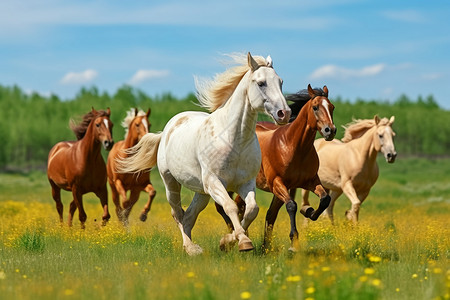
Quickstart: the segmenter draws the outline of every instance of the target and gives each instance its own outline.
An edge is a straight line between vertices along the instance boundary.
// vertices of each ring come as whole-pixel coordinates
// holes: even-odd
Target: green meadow
[[[98,199],[91,193],[84,196],[88,218],[85,230],[80,229],[77,213],[73,228],[60,224],[45,173],[38,171],[26,173],[0,173],[0,299],[338,299],[449,299],[450,283],[450,229],[449,225],[450,205],[450,159],[433,159],[405,158],[400,155],[394,164],[388,164],[379,156],[380,178],[362,207],[358,227],[345,222],[344,212],[351,205],[344,196],[338,199],[335,209],[336,226],[323,218],[300,227],[300,252],[289,253],[289,223],[286,211],[282,209],[275,224],[273,248],[268,254],[261,251],[265,214],[272,198],[268,193],[256,192],[260,213],[249,229],[249,235],[257,248],[251,252],[241,253],[235,248],[228,252],[219,251],[219,242],[227,228],[211,202],[200,215],[193,232],[193,240],[204,248],[204,254],[194,257],[187,256],[182,249],[181,235],[170,214],[170,208],[165,198],[164,187],[156,169],[151,175],[157,194],[147,221],[143,223],[137,218],[147,196],[143,194],[130,215],[130,228],[126,229],[119,223],[110,200],[111,221],[103,228],[100,224],[102,210]],[[65,221],[71,196],[69,192],[62,192]],[[193,193],[184,189],[182,193],[183,204],[188,205]],[[301,226],[304,218],[299,214],[297,218]],[[318,200],[311,197],[313,205],[317,206]]]

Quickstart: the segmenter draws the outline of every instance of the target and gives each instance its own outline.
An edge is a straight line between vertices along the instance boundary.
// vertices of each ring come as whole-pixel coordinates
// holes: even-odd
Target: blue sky
[[[345,99],[354,100],[359,97],[365,99],[396,100],[400,94],[405,94],[415,100],[420,95],[424,97],[432,94],[441,107],[450,109],[450,1],[366,1],[362,0],[252,1],[233,0],[223,1],[115,1],[1,0],[0,5],[0,84],[9,86],[15,84],[27,92],[37,92],[43,95],[55,94],[64,99],[73,98],[82,86],[96,86],[102,91],[113,93],[124,84],[135,86],[152,96],[167,92],[182,97],[195,90],[193,76],[210,77],[225,70],[220,61],[226,53],[241,52],[273,57],[275,71],[284,79],[283,91],[289,93],[305,88],[309,82],[314,87],[328,86],[331,98],[339,95]]]

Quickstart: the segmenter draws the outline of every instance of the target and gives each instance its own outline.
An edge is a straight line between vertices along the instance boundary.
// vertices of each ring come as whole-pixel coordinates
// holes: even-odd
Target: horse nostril
[[[278,110],[277,112],[277,116],[281,119],[283,119],[285,116],[285,114],[283,110]]]
[[[391,152],[390,154],[389,152],[387,155],[388,158],[391,158],[392,156]]]
[[[326,127],[325,130],[326,133],[329,133],[330,132],[330,128],[328,127]]]

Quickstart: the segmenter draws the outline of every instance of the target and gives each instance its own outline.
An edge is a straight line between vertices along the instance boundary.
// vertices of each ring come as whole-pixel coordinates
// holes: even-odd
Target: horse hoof
[[[254,247],[252,243],[253,242],[244,242],[239,244],[239,251],[242,252],[250,251],[254,249]]]
[[[140,217],[140,221],[145,222],[147,219],[147,215],[143,214],[141,214]]]
[[[306,218],[310,218],[311,219],[312,214],[313,216],[314,210],[311,206],[304,206],[300,209],[300,213],[306,217]]]

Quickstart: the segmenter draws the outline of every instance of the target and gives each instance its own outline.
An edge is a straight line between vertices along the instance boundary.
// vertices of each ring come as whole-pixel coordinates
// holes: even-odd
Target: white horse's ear
[[[380,119],[377,114],[376,116],[375,114],[374,118],[375,124],[378,125],[380,121]]]
[[[267,55],[266,62],[267,67],[271,67],[272,69],[273,65],[273,62],[271,56],[269,55],[268,57]]]
[[[389,119],[389,124],[392,125],[393,124],[395,120],[395,116],[391,116],[390,121]]]
[[[259,67],[258,63],[254,60],[249,51],[247,55],[248,65],[252,71],[252,72],[256,71]]]

